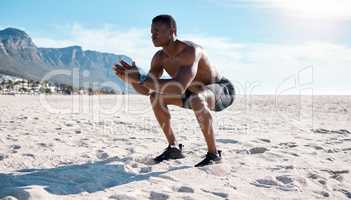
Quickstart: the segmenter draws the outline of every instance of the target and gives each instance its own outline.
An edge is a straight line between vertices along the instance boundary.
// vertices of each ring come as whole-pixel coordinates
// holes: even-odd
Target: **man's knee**
[[[205,96],[201,94],[195,94],[190,97],[190,103],[193,109],[196,110],[202,109],[206,109],[206,107],[207,105]]]
[[[149,99],[150,97],[150,102],[153,108],[154,107],[161,107],[163,108],[167,106],[167,104],[161,95],[157,93],[151,93]]]
[[[210,110],[207,105],[206,99],[204,95],[194,95],[190,100],[191,105],[194,112],[197,117],[198,121],[200,122],[200,126],[202,127],[207,124],[207,123],[212,121],[212,116]]]

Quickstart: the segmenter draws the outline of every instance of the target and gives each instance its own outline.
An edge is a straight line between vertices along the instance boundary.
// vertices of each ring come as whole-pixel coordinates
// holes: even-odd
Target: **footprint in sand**
[[[181,181],[176,178],[172,176],[161,174],[163,175],[159,175],[158,177],[164,179],[166,179],[168,181],[178,182]]]
[[[312,191],[315,193],[324,197],[329,197],[330,196],[328,192],[322,191]]]
[[[23,155],[22,153],[22,156],[34,158],[33,159],[36,157],[32,154],[28,153],[24,153]]]
[[[249,150],[248,151],[249,154],[259,154],[263,153],[267,151],[268,151],[270,150],[264,147],[255,147],[253,148],[252,148]]]
[[[331,132],[330,131],[326,129],[320,128],[318,129],[312,129],[310,130],[314,133],[322,133],[323,134]]]
[[[72,127],[73,125],[73,123],[65,123],[64,125],[68,127]]]
[[[315,149],[316,150],[324,150],[324,148],[320,146],[313,144],[307,144],[303,146],[308,147],[310,147]]]
[[[19,140],[15,138],[12,137],[14,136],[8,135],[7,134],[6,139],[11,141],[16,142]]]
[[[20,120],[25,120],[29,118],[25,116],[20,116],[16,118]]]
[[[18,151],[16,150],[18,150],[22,147],[19,145],[10,145],[9,148],[11,153],[17,153]]]
[[[340,129],[338,130],[331,130],[332,133],[343,134],[351,134],[351,132],[345,129]]]
[[[112,141],[117,142],[115,141],[125,142],[129,140],[125,138],[113,138]]]
[[[326,169],[328,170],[320,170],[328,173],[332,176],[329,177],[332,178],[339,181],[339,182],[343,181],[344,178],[343,178],[342,174],[348,174],[349,172],[349,170],[332,170]]]
[[[293,148],[299,146],[294,142],[286,142],[284,143],[279,143],[279,146],[286,148]]]
[[[229,193],[221,192],[215,192],[204,189],[200,189],[204,192],[209,193],[214,195],[217,196],[227,199],[229,195],[227,194]]]
[[[285,191],[299,191],[301,187],[302,186],[306,185],[306,181],[305,179],[301,177],[297,177],[290,175],[280,175],[282,176],[273,177],[269,176],[261,179],[258,179],[254,182],[250,184],[252,184],[258,187],[270,188],[275,187],[280,190]]]
[[[276,167],[273,167],[272,170],[287,170],[294,169],[294,166],[292,165],[276,165]]]
[[[315,173],[309,173],[307,176],[307,178],[312,179],[314,181],[316,181],[322,185],[326,185],[327,181],[327,179],[320,175]]]
[[[235,144],[239,143],[239,141],[231,139],[216,139],[216,143],[217,142],[225,144]]]
[[[53,147],[53,144],[41,143],[37,143],[37,145],[41,147],[48,148]]]
[[[18,145],[14,144],[16,145],[10,145],[9,149],[10,148],[12,150],[17,150],[21,148],[21,147],[22,146]]]
[[[258,179],[253,183],[252,184],[258,187],[270,188],[274,186],[277,186],[278,184],[279,183],[275,180],[274,179],[273,177],[264,177],[266,178]]]
[[[259,139],[259,140],[267,143],[271,143],[271,140],[262,138]]]
[[[84,142],[86,141],[82,139],[78,141],[77,144],[80,148],[81,147],[89,148],[89,144],[86,142]]]
[[[130,196],[129,196],[125,194],[115,194],[117,195],[113,195],[109,197],[109,199],[122,200],[137,200],[137,198]]]
[[[103,160],[108,158],[109,157],[108,153],[107,153],[102,150],[97,150],[96,155],[96,156],[98,159],[102,159]]]
[[[164,200],[169,199],[170,196],[167,194],[154,191],[151,191],[149,198],[151,200]]]
[[[7,155],[0,153],[0,161],[4,160],[4,159],[8,158],[8,155]]]
[[[152,167],[150,166],[144,166],[146,167],[141,167],[139,172],[142,173],[148,173],[152,171]]]
[[[336,133],[337,134],[351,134],[351,132],[345,129],[333,130],[329,130],[321,128],[317,129],[311,129],[311,131],[315,133],[328,134]]]
[[[281,176],[277,176],[276,179],[277,180],[284,184],[288,184],[294,182],[294,180],[292,176],[287,175],[283,175]]]
[[[175,187],[172,189],[176,192],[185,193],[194,193],[194,189],[192,187],[186,186],[181,186],[179,187]]]

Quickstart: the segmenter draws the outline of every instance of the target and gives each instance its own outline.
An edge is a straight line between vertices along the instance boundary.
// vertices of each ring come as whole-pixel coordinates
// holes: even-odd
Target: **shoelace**
[[[216,152],[218,153],[218,157],[222,157],[222,152],[223,151],[219,150]],[[210,154],[209,155],[209,151],[207,154],[201,157],[202,158],[208,158]]]
[[[172,145],[168,145],[168,147],[166,147],[161,155],[165,156],[165,153],[166,155],[171,148],[175,148],[176,148],[175,145],[172,147]],[[182,151],[182,147],[185,145],[179,144],[179,145],[179,150]]]
[[[177,148],[176,145],[170,145],[164,150],[167,150],[171,148]],[[183,144],[179,144],[178,147],[181,152],[183,150],[181,149],[185,146]]]

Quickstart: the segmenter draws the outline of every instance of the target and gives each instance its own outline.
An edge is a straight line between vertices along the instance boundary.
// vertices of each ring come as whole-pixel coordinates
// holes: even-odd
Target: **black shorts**
[[[215,99],[215,106],[214,110],[217,111],[221,111],[228,107],[233,103],[235,94],[235,90],[233,84],[227,79],[223,77],[220,80],[205,86],[209,90],[214,93]],[[183,95],[182,94],[182,99],[183,107],[191,109],[191,104],[189,100],[194,93],[191,91],[187,89]]]

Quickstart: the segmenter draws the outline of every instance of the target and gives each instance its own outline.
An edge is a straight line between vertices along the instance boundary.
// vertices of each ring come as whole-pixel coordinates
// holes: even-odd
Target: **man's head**
[[[155,47],[165,46],[169,44],[170,40],[174,40],[177,34],[177,32],[176,23],[173,17],[169,15],[159,15],[155,17],[154,17],[152,21],[151,29],[152,39],[153,42]]]

